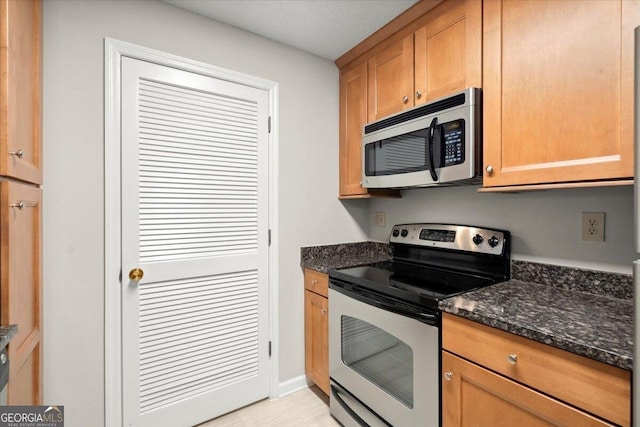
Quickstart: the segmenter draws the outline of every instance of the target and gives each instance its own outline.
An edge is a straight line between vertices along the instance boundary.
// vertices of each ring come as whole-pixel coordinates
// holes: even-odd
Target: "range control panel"
[[[400,224],[393,227],[390,238],[390,243],[399,244],[417,245],[427,247],[434,247],[455,250],[499,255],[503,255],[506,247],[505,242],[509,236],[507,231],[462,225],[422,223],[416,224]]]

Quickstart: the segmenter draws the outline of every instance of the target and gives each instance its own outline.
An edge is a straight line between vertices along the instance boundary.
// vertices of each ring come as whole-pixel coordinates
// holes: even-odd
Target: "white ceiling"
[[[335,60],[405,10],[414,4],[418,0],[162,0],[168,3],[248,31],[312,53],[331,60]]]

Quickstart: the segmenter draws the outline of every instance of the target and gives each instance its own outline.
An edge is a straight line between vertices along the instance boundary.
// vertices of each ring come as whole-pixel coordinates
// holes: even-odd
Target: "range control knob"
[[[392,236],[394,237],[398,237],[400,233],[401,232],[397,229],[394,229],[392,232]]]
[[[497,246],[498,245],[500,241],[499,240],[496,236],[493,236],[489,238],[488,243],[492,248]]]
[[[406,229],[402,229],[401,231],[401,235],[402,237],[406,237],[408,234],[408,230]]]
[[[480,245],[483,241],[484,240],[482,236],[480,234],[476,234],[472,239],[473,241],[476,245]]]

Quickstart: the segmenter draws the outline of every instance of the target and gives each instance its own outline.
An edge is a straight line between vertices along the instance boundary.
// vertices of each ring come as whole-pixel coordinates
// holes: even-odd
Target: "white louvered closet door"
[[[122,252],[123,420],[125,426],[191,426],[268,396],[268,112],[268,95],[266,91],[129,58],[122,58]],[[138,281],[129,279],[130,270],[141,269],[144,276]]]

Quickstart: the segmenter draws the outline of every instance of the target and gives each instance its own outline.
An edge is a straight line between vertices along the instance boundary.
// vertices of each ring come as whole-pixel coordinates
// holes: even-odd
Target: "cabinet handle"
[[[311,282],[312,285],[315,285],[319,282],[315,279],[312,279]]]
[[[485,169],[488,174],[492,174],[493,172],[493,167],[490,165],[488,165]]]
[[[421,91],[416,91],[416,98],[419,99],[420,99],[422,95]]]
[[[514,365],[518,362],[517,361],[518,358],[516,354],[510,354],[507,356],[507,360],[510,364]]]
[[[324,316],[327,312],[327,309],[321,309],[321,312]]]
[[[406,104],[407,102],[408,104],[409,98],[408,96],[404,96],[403,98],[403,102]]]
[[[18,201],[17,203],[13,203],[8,206],[10,207],[17,208],[22,211],[25,207],[37,207],[38,203],[39,202],[29,201]]]
[[[19,151],[13,151],[9,152],[10,155],[18,157],[19,159],[23,159],[24,155],[24,151],[21,149],[17,150]]]
[[[447,381],[451,381],[453,376],[453,373],[451,372],[446,372],[445,371],[444,376]]]

